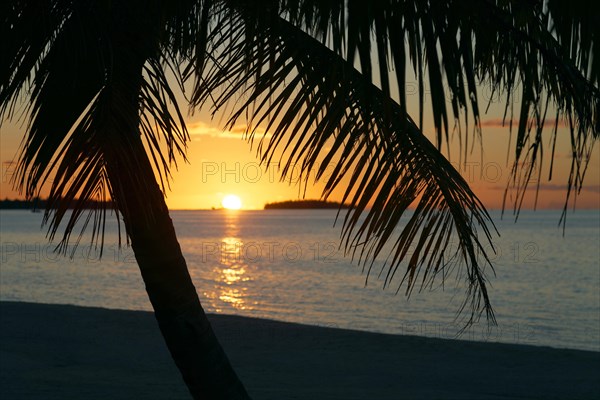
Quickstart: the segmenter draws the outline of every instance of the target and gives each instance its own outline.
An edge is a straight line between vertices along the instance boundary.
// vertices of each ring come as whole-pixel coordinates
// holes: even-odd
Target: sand
[[[600,353],[518,345],[497,344],[378,334],[223,315],[211,315],[213,325],[237,371],[254,399],[369,399],[600,399]],[[186,389],[167,351],[151,313],[58,305],[0,302],[0,399],[190,399]]]

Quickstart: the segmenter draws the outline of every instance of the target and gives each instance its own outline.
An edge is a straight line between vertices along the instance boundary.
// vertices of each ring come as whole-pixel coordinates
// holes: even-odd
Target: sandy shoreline
[[[585,399],[600,398],[600,353],[529,346],[486,343],[379,334],[310,326],[233,316],[213,315],[211,319],[216,332],[253,399],[536,399]],[[0,302],[0,399],[186,399],[190,398],[170,358],[151,313],[70,306],[7,302]]]

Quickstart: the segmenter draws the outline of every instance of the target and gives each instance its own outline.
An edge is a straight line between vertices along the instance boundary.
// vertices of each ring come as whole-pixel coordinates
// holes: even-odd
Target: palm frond
[[[419,127],[423,128],[424,96],[427,85],[438,149],[448,142],[450,130],[456,130],[463,150],[460,159],[466,161],[473,139],[469,138],[469,115],[473,115],[475,139],[481,136],[481,105],[477,95],[477,83],[488,83],[493,94],[502,93],[506,99],[505,119],[512,132],[513,106],[520,103],[514,148],[513,177],[506,190],[516,191],[514,203],[515,212],[519,209],[531,178],[536,175],[539,183],[543,169],[545,143],[554,143],[558,134],[558,124],[545,129],[544,117],[554,115],[554,120],[566,122],[570,132],[571,151],[574,155],[567,186],[566,208],[573,188],[576,193],[581,189],[590,153],[600,134],[600,92],[597,87],[600,70],[597,29],[600,19],[594,9],[594,1],[582,1],[572,5],[561,1],[479,1],[456,0],[444,2],[416,1],[367,2],[334,0],[305,2],[280,1],[270,7],[289,22],[319,40],[360,70],[362,74],[380,87],[385,95],[395,96],[402,109],[406,109],[406,72],[411,66],[418,81],[419,105]],[[550,146],[545,156],[550,158],[547,178],[552,179],[554,147]],[[224,2],[249,14],[244,2]],[[450,109],[446,105],[446,98],[450,98]],[[467,127],[466,134],[461,133],[463,125]]]
[[[106,212],[111,208],[127,213],[126,204],[114,204],[116,190],[138,197],[137,205],[153,200],[147,196],[147,186],[155,183],[133,178],[126,181],[139,181],[138,187],[125,187],[119,184],[119,175],[143,176],[139,169],[149,167],[127,150],[131,147],[129,135],[144,137],[164,192],[168,183],[171,167],[179,156],[185,157],[185,146],[188,136],[181,112],[166,77],[170,58],[159,46],[163,27],[147,15],[140,17],[135,4],[113,5],[108,2],[53,2],[20,1],[13,4],[5,33],[10,50],[7,58],[3,58],[0,103],[3,119],[15,115],[15,104],[21,101],[27,106],[24,112],[30,119],[27,136],[24,140],[16,173],[16,184],[29,197],[36,197],[45,183],[51,183],[44,221],[49,223],[49,236],[53,239],[62,221],[67,219],[59,247],[65,251],[78,221],[82,222],[76,245],[89,223],[93,221],[91,240],[102,247]],[[97,205],[88,214],[84,208],[90,204]],[[153,14],[148,9],[148,15],[165,16],[159,12]],[[123,96],[133,96],[133,100]]]
[[[598,137],[600,95],[597,87],[598,63],[592,54],[597,43],[592,14],[568,12],[562,19],[559,2],[515,2],[497,1],[471,2],[460,0],[445,2],[412,1],[367,3],[359,1],[275,1],[251,3],[232,0],[218,2],[213,12],[219,23],[210,26],[207,42],[212,61],[196,66],[196,86],[191,99],[193,107],[211,101],[216,111],[235,98],[239,99],[230,123],[248,116],[250,127],[265,126],[273,136],[258,145],[265,163],[280,153],[283,176],[298,164],[306,175],[315,167],[318,177],[323,177],[327,163],[334,159],[338,164],[327,180],[324,196],[328,197],[346,175],[357,185],[345,191],[344,197],[353,207],[345,218],[343,231],[346,247],[362,260],[373,260],[391,240],[395,245],[385,283],[392,278],[401,260],[409,264],[404,279],[410,292],[422,267],[423,282],[459,259],[466,263],[472,309],[490,311],[482,268],[488,261],[477,235],[477,226],[490,241],[488,214],[458,174],[418,131],[423,127],[424,87],[428,84],[438,149],[449,141],[450,115],[454,119],[466,160],[470,135],[460,136],[462,115],[467,127],[471,113],[476,136],[481,135],[480,110],[476,84],[483,82],[506,95],[505,118],[512,120],[512,105],[520,89],[521,105],[511,186],[517,189],[515,208],[519,209],[532,174],[541,171],[544,123],[549,109],[570,122],[571,144],[574,155],[568,188],[581,188],[587,156]],[[419,125],[407,115],[406,70],[411,67],[417,77],[419,90]],[[412,202],[417,202],[415,213],[394,242],[394,230]],[[459,246],[452,256],[447,255],[451,232],[459,236]],[[409,247],[416,244],[417,251],[409,257]],[[446,97],[451,96],[451,109],[446,108]],[[396,102],[390,100],[397,93]]]
[[[388,243],[394,244],[388,262],[385,284],[389,284],[400,265],[406,261],[407,267],[400,284],[406,283],[407,295],[421,279],[421,286],[432,286],[435,276],[446,275],[462,261],[466,267],[467,299],[463,307],[468,306],[470,323],[485,312],[490,321],[495,321],[487,292],[484,268],[489,262],[477,234],[481,233],[488,242],[492,236],[486,224],[492,224],[489,216],[461,176],[427,139],[401,107],[343,58],[283,19],[252,27],[253,37],[247,35],[247,13],[231,14],[222,31],[215,30],[212,37],[214,61],[202,72],[202,88],[194,93],[197,105],[214,99],[216,110],[243,93],[243,99],[229,121],[232,126],[239,118],[248,117],[250,127],[264,126],[272,136],[259,144],[263,161],[270,163],[278,153],[283,175],[290,173],[298,165],[305,177],[313,170],[322,179],[331,160],[336,164],[334,171],[328,175],[323,195],[326,199],[339,185],[345,175],[356,185],[344,189],[343,198],[351,207],[344,220],[343,232],[344,248],[369,269]],[[400,233],[396,230],[402,218],[408,224]],[[227,42],[226,51],[217,51],[223,42]],[[414,203],[417,207],[412,215],[407,210]],[[458,238],[458,246],[451,242],[452,237]]]

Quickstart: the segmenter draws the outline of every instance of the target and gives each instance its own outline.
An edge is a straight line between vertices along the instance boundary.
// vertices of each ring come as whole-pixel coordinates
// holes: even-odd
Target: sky
[[[187,116],[186,122],[190,135],[187,152],[188,164],[179,159],[178,169],[173,169],[173,174],[166,200],[170,209],[202,209],[219,208],[224,197],[232,194],[240,197],[243,209],[262,209],[265,203],[301,198],[314,199],[321,197],[324,182],[315,182],[312,172],[305,187],[301,185],[296,172],[289,180],[281,181],[277,164],[260,165],[256,150],[256,141],[252,147],[244,138],[244,121],[230,130],[223,129],[225,119],[222,115],[212,119],[208,109],[204,109]],[[502,208],[504,191],[510,176],[510,168],[514,151],[514,135],[509,149],[509,128],[502,125],[503,99],[493,98],[487,114],[482,116],[483,137],[481,143],[475,142],[474,150],[469,155],[466,163],[462,164],[461,173],[488,209]],[[555,159],[553,180],[548,181],[549,150],[545,159],[537,204],[537,209],[559,209],[564,205],[570,164],[569,130],[563,126],[559,130]],[[0,184],[0,199],[23,198],[13,188],[11,182],[17,153],[26,129],[17,121],[3,121],[0,131],[0,159],[2,163],[2,174]],[[583,189],[577,198],[576,207],[580,209],[600,209],[600,149],[595,146],[586,175]],[[450,161],[459,168],[459,141],[455,138],[451,142]],[[532,179],[531,184],[532,188],[526,196],[523,208],[533,208],[537,179]],[[418,108],[418,96],[409,92],[409,112],[416,117]],[[431,118],[425,113],[424,132],[433,140]],[[491,98],[484,88],[480,88],[479,98],[482,104]],[[329,200],[340,200],[341,190],[337,190]],[[513,204],[509,195],[508,208]],[[42,190],[42,198],[48,190]],[[426,96],[425,101],[427,111],[428,105]],[[352,184],[346,179],[345,185]]]

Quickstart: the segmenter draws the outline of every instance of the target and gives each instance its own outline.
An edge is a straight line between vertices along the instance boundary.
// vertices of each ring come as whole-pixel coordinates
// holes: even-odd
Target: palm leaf
[[[49,223],[49,237],[53,238],[62,222],[66,220],[59,248],[66,252],[73,230],[82,222],[77,244],[89,223],[93,221],[91,240],[102,248],[106,213],[109,208],[126,212],[126,204],[111,204],[115,191],[126,192],[138,197],[140,204],[150,201],[145,189],[153,182],[139,181],[138,187],[125,187],[119,184],[119,175],[145,176],[137,172],[145,166],[128,151],[129,144],[123,131],[140,132],[145,140],[159,180],[166,192],[171,167],[178,155],[185,157],[185,143],[188,138],[181,112],[166,77],[166,71],[176,69],[168,62],[174,57],[159,47],[163,27],[148,17],[140,18],[136,8],[141,4],[113,5],[107,2],[35,1],[16,1],[7,6],[6,23],[3,27],[8,46],[1,66],[0,110],[4,119],[15,115],[19,101],[25,100],[26,108],[22,111],[30,120],[16,172],[16,183],[29,198],[37,196],[44,184],[51,184],[44,221]],[[148,15],[165,17],[169,22],[168,29],[174,30],[181,22],[175,18],[168,19],[168,11],[151,13],[149,8]],[[122,98],[124,92],[139,97],[140,110],[131,110],[131,101]],[[118,166],[119,171],[109,174],[108,165]],[[84,208],[91,204],[95,206],[88,214]],[[172,43],[170,49],[175,52],[180,50]],[[139,35],[142,31],[146,36],[142,40]]]
[[[406,88],[403,82],[407,63],[406,50],[418,81],[420,107],[419,126],[422,127],[424,88],[427,75],[438,148],[449,138],[448,111],[445,106],[446,98],[451,98],[452,113],[464,153],[461,158],[466,160],[470,136],[461,134],[462,129],[459,119],[462,113],[467,118],[469,99],[477,138],[480,134],[480,108],[475,86],[477,81],[489,84],[493,93],[504,92],[506,99],[505,118],[513,119],[512,104],[519,100],[522,106],[517,130],[512,175],[507,191],[516,190],[514,209],[519,209],[531,178],[535,175],[540,182],[544,158],[543,143],[554,142],[558,133],[558,125],[544,130],[544,116],[554,112],[554,120],[566,122],[569,127],[573,157],[565,202],[566,208],[573,188],[577,192],[581,189],[591,150],[600,133],[598,113],[600,109],[599,74],[598,49],[597,26],[600,21],[592,1],[582,1],[573,6],[559,1],[542,2],[494,1],[471,2],[464,0],[446,2],[420,1],[377,2],[368,4],[360,1],[349,1],[344,13],[343,2],[330,1],[322,4],[305,0],[300,8],[284,1],[280,11],[286,19],[315,37],[323,37],[324,32],[319,25],[309,23],[317,11],[337,30],[328,32],[326,44],[351,63],[355,54],[370,47],[372,41],[377,43],[377,61],[381,67],[383,60],[393,59],[389,69],[379,68],[381,88],[387,95],[386,82],[391,82],[391,74],[396,70],[398,99],[401,107],[405,108]],[[360,69],[364,72],[376,69],[368,63],[376,62],[374,58],[360,57]],[[550,160],[547,176],[552,177],[554,146],[548,150]]]
[[[408,264],[401,283],[406,282],[410,293],[422,269],[422,287],[461,262],[466,265],[471,320],[485,310],[493,320],[482,269],[489,263],[477,234],[490,241],[489,216],[457,172],[424,137],[406,112],[405,64],[410,63],[418,78],[421,128],[423,117],[425,79],[429,85],[438,149],[449,140],[448,110],[444,104],[450,92],[452,115],[460,135],[460,118],[471,107],[476,135],[480,135],[480,107],[476,92],[476,82],[488,82],[494,91],[507,91],[507,116],[517,85],[521,84],[522,110],[517,136],[512,185],[517,189],[517,209],[535,169],[541,171],[542,134],[547,104],[551,104],[558,118],[572,119],[572,147],[578,161],[573,163],[568,187],[581,187],[586,156],[598,135],[598,111],[597,66],[590,49],[596,41],[587,16],[574,16],[581,36],[570,42],[574,30],[550,27],[551,14],[558,11],[556,4],[544,10],[541,2],[524,5],[513,2],[479,2],[455,1],[443,3],[414,1],[365,3],[357,1],[256,2],[222,1],[215,11],[220,23],[212,27],[207,39],[211,62],[197,66],[197,84],[191,99],[194,107],[209,101],[218,111],[230,100],[239,99],[229,124],[248,117],[250,138],[259,126],[265,126],[272,136],[259,142],[262,160],[269,163],[279,156],[284,176],[299,165],[306,180],[313,169],[321,179],[330,160],[338,163],[326,181],[324,197],[328,197],[346,175],[356,185],[344,191],[343,198],[353,206],[344,219],[343,237],[346,248],[370,268],[387,243],[394,243],[385,279],[387,285],[402,261]],[[391,101],[394,68],[398,102]],[[452,234],[458,238],[458,249],[449,252]],[[404,217],[409,220],[400,234],[394,230]],[[408,217],[406,211],[411,204],[416,204],[414,215]],[[469,138],[461,139],[466,158]],[[375,69],[379,72],[378,83],[373,77]],[[564,42],[573,48],[565,53]],[[519,165],[530,165],[522,172]]]
[[[218,61],[209,64],[202,74],[202,89],[195,92],[194,100],[198,105],[214,100],[216,109],[223,107],[243,89],[245,98],[229,121],[230,126],[247,114],[252,127],[264,125],[271,134],[270,138],[261,140],[262,161],[269,164],[278,155],[284,176],[298,165],[305,178],[312,170],[321,179],[330,161],[335,161],[336,168],[326,179],[324,198],[328,197],[339,185],[344,176],[349,176],[355,186],[344,189],[343,198],[352,207],[344,219],[343,236],[346,250],[370,270],[388,242],[393,245],[389,260],[385,284],[390,284],[395,272],[404,261],[408,266],[399,284],[406,283],[408,294],[421,276],[423,287],[433,284],[433,278],[458,265],[457,261],[465,261],[470,322],[484,312],[494,320],[485,282],[484,267],[489,261],[477,236],[477,226],[488,241],[492,237],[485,224],[491,224],[489,217],[464,180],[424,136],[402,108],[341,57],[283,19],[253,29],[254,38],[238,33],[246,30],[247,21],[233,13],[222,32],[215,31],[210,39],[221,46],[227,40],[226,52],[220,55],[215,47],[211,54]],[[402,218],[408,222],[399,234],[396,228]],[[454,235],[460,243],[454,249],[449,238]],[[406,211],[414,203],[417,207],[412,215]]]

